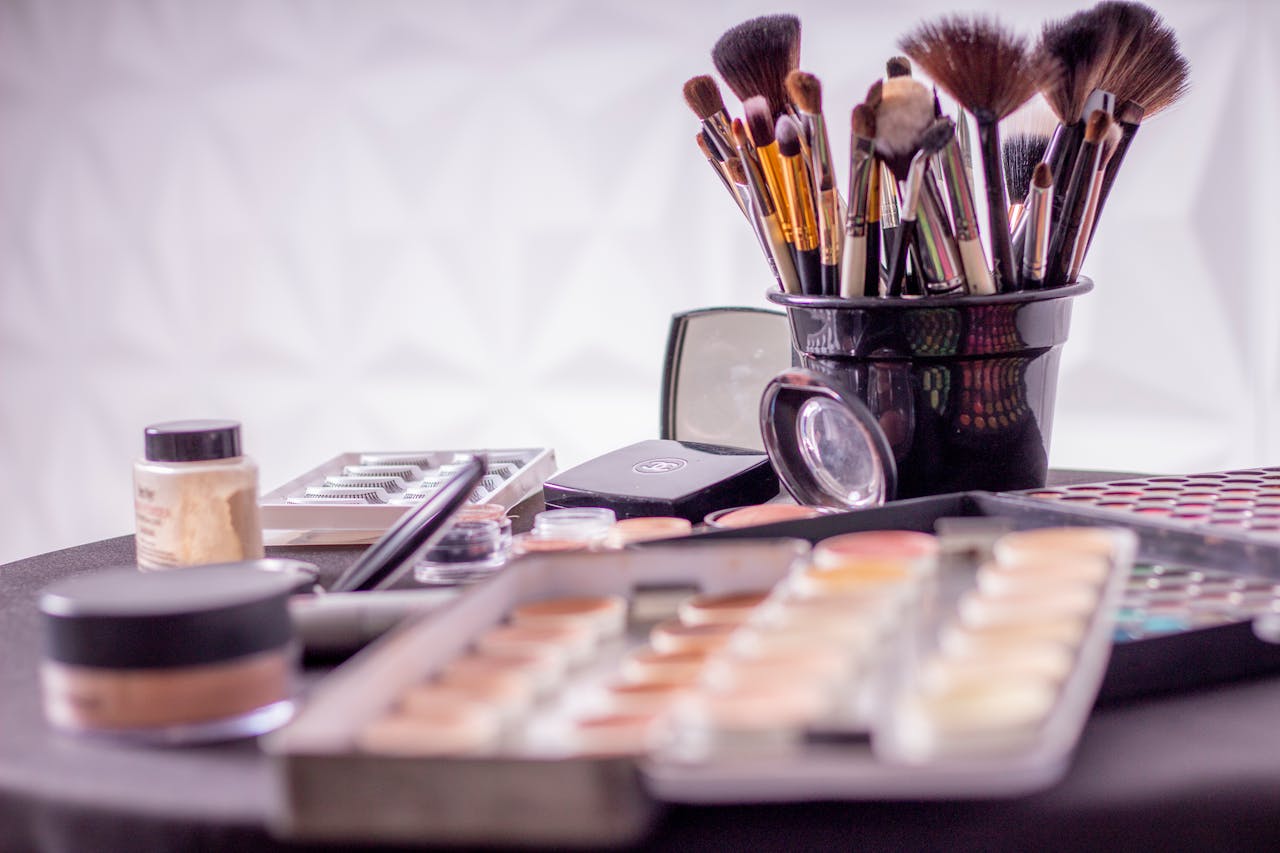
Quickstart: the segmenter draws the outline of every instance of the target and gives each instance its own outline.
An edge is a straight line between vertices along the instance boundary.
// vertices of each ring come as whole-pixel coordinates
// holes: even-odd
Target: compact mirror
[[[663,439],[764,451],[758,417],[760,395],[770,380],[793,362],[788,318],[783,312],[743,307],[719,307],[674,314],[669,332],[663,379],[660,434]]]
[[[767,384],[761,398],[759,412],[761,432],[773,467],[789,493],[801,504],[847,509],[877,506],[892,498],[896,484],[896,468],[890,444],[878,421],[862,401],[813,372],[794,368],[782,371]]]

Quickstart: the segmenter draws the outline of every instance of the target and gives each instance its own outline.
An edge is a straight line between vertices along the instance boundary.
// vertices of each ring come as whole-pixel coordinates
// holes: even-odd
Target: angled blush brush
[[[826,289],[827,278],[824,274],[819,247],[819,235],[812,192],[812,185],[800,140],[801,128],[792,117],[784,115],[778,118],[775,131],[777,148],[782,165],[782,177],[784,192],[788,200],[791,219],[791,239],[802,291],[812,295],[836,295],[838,291]]]
[[[833,295],[840,293],[840,258],[843,240],[841,225],[841,203],[835,184],[835,173],[830,151],[829,137],[822,109],[822,85],[817,76],[795,69],[786,78],[787,89],[803,123],[810,143],[809,166],[817,208],[817,219],[824,292]]]
[[[801,30],[800,20],[795,15],[777,14],[758,17],[741,23],[724,32],[713,47],[711,54],[714,66],[733,92],[743,101],[756,96],[765,98],[769,111],[771,123],[780,115],[788,110],[788,99],[785,84],[787,74],[799,66]]]
[[[990,18],[951,16],[920,25],[899,42],[904,52],[974,118],[977,128],[988,206],[990,244],[992,252],[992,278],[997,291],[1015,289],[1019,272],[1013,265],[998,123],[1033,97],[1043,74],[1025,39],[1010,32]]]

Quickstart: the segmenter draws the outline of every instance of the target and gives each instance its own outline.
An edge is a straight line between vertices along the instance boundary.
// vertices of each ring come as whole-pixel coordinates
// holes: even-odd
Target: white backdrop
[[[711,70],[709,48],[728,25],[779,8],[752,2],[521,2],[0,0],[0,458],[7,481],[0,490],[0,562],[133,530],[129,472],[148,422],[213,415],[243,420],[247,450],[260,462],[265,491],[343,450],[551,445],[563,466],[657,433],[659,368],[670,314],[708,305],[762,305],[769,280],[751,235],[692,144],[696,125],[679,92],[687,77]],[[1204,470],[1279,462],[1280,315],[1269,242],[1280,230],[1276,209],[1280,15],[1270,2],[1158,3],[1193,63],[1193,94],[1139,134],[1086,267],[1099,287],[1077,305],[1060,388],[1051,461],[1054,465],[1155,471]],[[907,27],[954,4],[790,2],[805,24],[803,66],[824,78],[829,115],[838,129]],[[1041,20],[1079,8],[1066,2],[972,3],[1031,33]],[[849,144],[835,133],[839,159]]]

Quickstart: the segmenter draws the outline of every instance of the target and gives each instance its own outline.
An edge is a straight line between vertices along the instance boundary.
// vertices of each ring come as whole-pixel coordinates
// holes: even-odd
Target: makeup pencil
[[[780,214],[763,176],[756,151],[741,120],[735,118],[731,124],[731,133],[738,155],[737,159],[750,194],[751,206],[760,223],[760,233],[766,241],[774,269],[785,293],[798,293],[802,292],[791,249],[787,241]]]
[[[1017,287],[1018,270],[1013,265],[1007,203],[998,124],[1033,96],[1043,74],[1026,41],[987,18],[951,16],[922,24],[902,39],[899,46],[942,88],[973,116],[976,121],[987,197],[993,280],[998,292]]]
[[[790,72],[786,80],[787,89],[805,127],[810,141],[809,167],[816,199],[820,257],[822,269],[823,292],[829,295],[840,294],[840,257],[842,249],[841,204],[835,184],[835,173],[831,158],[829,138],[822,109],[822,85],[816,76],[797,70]]]
[[[788,98],[785,86],[786,74],[798,67],[800,56],[801,25],[797,16],[786,14],[760,16],[741,23],[724,32],[713,47],[711,54],[714,66],[730,88],[745,103],[749,98],[760,96],[766,100],[771,126],[776,117],[788,111]]]
[[[1043,287],[1046,273],[1053,188],[1051,168],[1045,162],[1039,162],[1034,167],[1028,194],[1026,217],[1028,235],[1022,260],[1022,281],[1027,289],[1039,289]]]
[[[877,193],[876,205],[878,209],[878,187],[873,179],[877,175],[879,167],[874,154],[875,120],[874,111],[864,103],[853,108],[851,119],[850,176],[848,204],[839,294],[846,297],[879,296],[879,235],[878,222],[873,236],[870,215],[873,191]]]
[[[800,142],[800,128],[797,122],[788,115],[778,117],[776,128],[776,143],[782,166],[783,187],[790,208],[792,240],[802,291],[812,295],[837,295],[826,290],[819,248],[819,236],[811,188],[812,184]]]

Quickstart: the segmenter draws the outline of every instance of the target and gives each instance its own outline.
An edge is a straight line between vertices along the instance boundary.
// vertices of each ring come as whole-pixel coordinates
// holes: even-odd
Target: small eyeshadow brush
[[[828,291],[819,246],[819,234],[812,191],[812,183],[800,141],[801,127],[792,117],[784,115],[778,118],[775,131],[777,148],[781,159],[783,187],[790,208],[792,240],[802,291],[812,295],[836,295],[837,290]]]
[[[796,69],[787,76],[786,85],[792,101],[796,107],[810,143],[809,171],[812,176],[816,206],[820,256],[822,270],[823,292],[833,296],[840,292],[840,257],[842,249],[841,204],[835,184],[835,172],[831,157],[829,137],[822,109],[822,85],[817,76]]]

